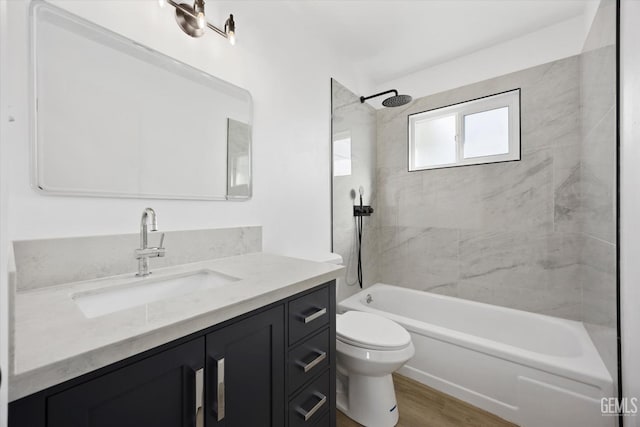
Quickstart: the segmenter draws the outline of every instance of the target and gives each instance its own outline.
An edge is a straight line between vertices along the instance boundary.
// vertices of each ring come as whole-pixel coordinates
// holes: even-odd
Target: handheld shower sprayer
[[[358,191],[359,193],[359,205],[353,205],[354,212],[354,216],[356,219],[357,241],[358,260],[357,271],[358,282],[361,289],[363,286],[363,274],[362,251],[363,225],[364,227],[363,217],[370,216],[375,211],[371,206],[363,204],[364,187],[360,186]],[[352,194],[356,193],[352,189]]]

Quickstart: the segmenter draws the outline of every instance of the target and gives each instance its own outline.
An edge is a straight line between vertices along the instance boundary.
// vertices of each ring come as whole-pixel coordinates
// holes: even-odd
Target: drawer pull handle
[[[309,323],[313,321],[326,314],[327,312],[327,308],[323,308],[308,316],[304,317],[304,324]]]
[[[308,372],[324,360],[326,359],[326,352],[320,352],[316,351],[317,353],[318,354],[316,358],[307,364],[301,361],[296,362],[303,368],[303,369],[306,374]]]
[[[308,411],[300,407],[297,408],[297,411],[303,416],[305,421],[307,421],[325,404],[327,400],[326,396],[318,392],[313,395],[321,400]]]

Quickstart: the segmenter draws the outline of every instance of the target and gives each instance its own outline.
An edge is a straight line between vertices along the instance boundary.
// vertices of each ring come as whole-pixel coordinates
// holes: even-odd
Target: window
[[[349,131],[334,135],[333,146],[333,157],[334,167],[333,166],[334,176],[346,176],[351,175],[351,136]]]
[[[413,171],[455,166],[520,160],[520,89],[510,91],[425,112],[409,115],[409,170]]]

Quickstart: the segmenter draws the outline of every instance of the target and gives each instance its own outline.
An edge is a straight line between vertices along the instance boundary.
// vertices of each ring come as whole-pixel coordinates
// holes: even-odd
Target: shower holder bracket
[[[371,216],[371,215],[374,211],[374,210],[371,206],[365,205],[355,205],[353,211],[354,216],[358,217],[367,216]]]

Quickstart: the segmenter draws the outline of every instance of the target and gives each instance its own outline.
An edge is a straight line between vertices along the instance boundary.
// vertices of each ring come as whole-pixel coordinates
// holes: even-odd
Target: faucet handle
[[[164,242],[165,235],[164,231],[161,235],[160,242],[158,248],[164,248],[163,244]]]

